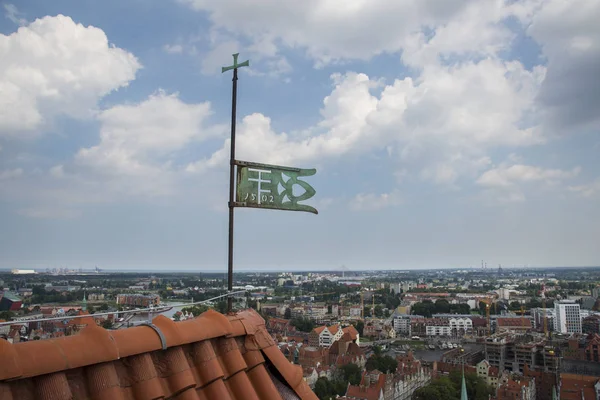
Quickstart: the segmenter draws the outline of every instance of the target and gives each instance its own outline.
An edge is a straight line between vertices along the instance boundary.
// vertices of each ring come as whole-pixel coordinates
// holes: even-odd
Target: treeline
[[[460,400],[461,394],[462,374],[458,371],[452,371],[449,375],[433,380],[430,384],[415,391],[412,399],[419,400]],[[484,379],[472,373],[466,373],[465,380],[467,392],[467,398],[473,400],[486,400],[495,395],[495,391],[486,383]]]

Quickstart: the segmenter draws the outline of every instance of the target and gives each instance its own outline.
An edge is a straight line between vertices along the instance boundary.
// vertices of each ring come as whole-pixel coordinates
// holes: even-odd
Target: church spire
[[[84,289],[84,294],[82,304],[82,311],[87,311],[87,303],[86,292]]]
[[[461,352],[463,360],[462,361],[462,375],[461,394],[461,400],[468,400],[467,393],[465,377],[464,372],[464,348],[461,348]]]

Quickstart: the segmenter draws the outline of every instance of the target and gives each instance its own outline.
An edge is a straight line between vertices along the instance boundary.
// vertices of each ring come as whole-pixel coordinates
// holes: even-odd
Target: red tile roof
[[[516,328],[519,327],[532,328],[531,320],[529,319],[515,318],[497,318],[497,325],[500,327],[512,327]]]
[[[354,326],[352,325],[345,327],[342,330],[344,333],[349,335],[350,340],[357,340],[358,336],[358,332]]]
[[[376,375],[376,371],[371,371],[371,373],[365,372],[362,377],[361,381],[359,385],[348,385],[347,391],[345,396],[351,398],[357,399],[372,400],[378,400],[385,386],[386,376],[383,374],[379,373],[376,381],[371,381],[369,385],[366,384],[367,376]]]
[[[320,334],[326,327],[327,326],[318,326],[320,327],[315,327],[313,330],[313,332],[318,333],[316,334]]]
[[[0,400],[29,400],[96,399],[100,400],[173,399],[189,400],[220,399],[317,399],[304,380],[301,367],[290,364],[266,331],[263,319],[253,311],[249,310],[226,316],[211,310],[194,319],[176,322],[160,315],[153,320],[153,327],[141,326],[122,330],[108,331],[92,323],[75,336],[13,344],[0,340]]]
[[[334,335],[337,333],[340,328],[340,326],[338,325],[331,325],[333,326],[329,326],[328,329],[331,334]]]
[[[565,400],[596,399],[596,394],[594,386],[600,379],[596,376],[588,376],[563,373],[561,375],[560,398],[561,400]]]

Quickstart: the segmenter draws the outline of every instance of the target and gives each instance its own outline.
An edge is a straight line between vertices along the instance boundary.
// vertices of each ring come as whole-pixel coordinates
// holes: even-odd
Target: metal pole
[[[234,229],[234,210],[235,162],[235,149],[236,127],[236,118],[237,84],[238,77],[237,74],[237,68],[234,68],[233,72],[232,87],[232,106],[231,129],[230,152],[230,171],[229,194],[229,201],[228,205],[229,209],[229,228],[228,251],[228,292],[231,292],[233,287],[233,251]],[[228,296],[228,304],[227,311],[230,312],[232,311],[233,300],[232,296]]]

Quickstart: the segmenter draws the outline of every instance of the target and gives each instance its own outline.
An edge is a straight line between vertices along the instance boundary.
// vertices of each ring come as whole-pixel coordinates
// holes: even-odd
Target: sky
[[[600,266],[600,16],[600,2],[588,0],[302,0],[105,0],[101,2],[56,0],[14,0],[0,4],[0,268],[78,268],[129,269],[226,270],[231,73],[220,74],[236,52],[251,65],[239,70],[236,152],[241,160],[317,169],[316,175],[306,179],[318,192],[307,203],[318,209],[320,214],[236,208],[234,265],[237,270],[399,269],[479,266],[482,259],[490,266]]]

